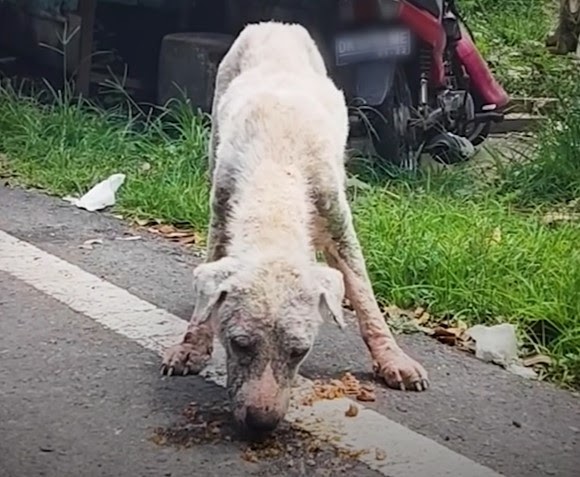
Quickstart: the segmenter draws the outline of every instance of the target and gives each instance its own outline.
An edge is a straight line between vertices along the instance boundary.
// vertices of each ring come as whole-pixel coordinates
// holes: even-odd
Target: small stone
[[[517,428],[521,428],[522,426],[522,425],[519,421],[513,420],[511,424]]]

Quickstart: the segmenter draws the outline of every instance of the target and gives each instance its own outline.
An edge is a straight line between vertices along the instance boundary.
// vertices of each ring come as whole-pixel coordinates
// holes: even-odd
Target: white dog
[[[348,129],[348,117],[344,96],[328,77],[322,57],[308,32],[301,26],[270,22],[251,25],[244,29],[220,64],[216,84],[210,152],[210,169],[212,176],[211,218],[207,262],[194,271],[195,309],[183,342],[168,349],[163,362],[164,372],[185,374],[197,372],[210,358],[215,329],[227,353],[228,385],[235,418],[243,428],[253,431],[269,431],[275,427],[287,410],[290,388],[299,366],[311,349],[322,318],[328,316],[343,326],[341,302],[345,291],[357,315],[362,336],[372,355],[377,373],[392,387],[422,391],[428,384],[426,371],[399,348],[387,326],[374,296],[346,197],[344,160]],[[315,253],[323,251],[329,267],[316,262]]]

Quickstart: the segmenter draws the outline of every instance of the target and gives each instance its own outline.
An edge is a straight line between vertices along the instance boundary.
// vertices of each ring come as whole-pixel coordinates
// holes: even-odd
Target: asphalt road
[[[93,311],[114,305],[110,294],[89,293],[90,303],[67,301],[78,284],[72,276],[59,290],[54,277],[37,265],[58,258],[81,272],[77,281],[90,280],[133,295],[138,302],[152,304],[152,312],[187,319],[191,311],[190,274],[198,259],[189,251],[140,231],[131,230],[122,222],[109,216],[81,211],[60,200],[36,193],[0,187],[0,254],[0,476],[83,476],[288,475],[418,475],[489,475],[488,471],[511,477],[576,476],[580,465],[580,397],[545,383],[527,381],[420,336],[400,337],[403,346],[429,369],[433,387],[425,394],[405,393],[379,388],[377,401],[368,405],[370,417],[386,430],[384,437],[379,431],[348,425],[344,431],[354,441],[368,443],[370,448],[386,446],[384,456],[365,457],[336,451],[336,445],[322,442],[288,424],[282,427],[272,452],[251,448],[239,441],[228,425],[224,388],[203,377],[161,379],[158,373],[159,357],[147,341],[102,325]],[[302,370],[306,377],[331,377],[349,370],[365,379],[371,366],[354,323],[344,332],[324,326],[315,349]],[[449,473],[430,473],[425,465],[428,453],[436,459],[447,460]],[[100,238],[104,242],[90,250],[79,248],[86,240]],[[452,472],[455,461],[470,462],[469,471]],[[143,236],[142,241],[115,240],[127,232]],[[21,264],[10,256],[12,250],[23,250]],[[37,247],[36,258],[28,255],[27,243]]]

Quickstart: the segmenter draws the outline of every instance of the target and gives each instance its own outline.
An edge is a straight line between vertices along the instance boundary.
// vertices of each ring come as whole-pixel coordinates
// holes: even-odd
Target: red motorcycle
[[[377,156],[410,170],[417,168],[420,155],[425,152],[445,163],[454,163],[467,160],[474,155],[476,146],[486,139],[492,123],[503,121],[503,110],[509,102],[509,97],[494,77],[485,61],[478,51],[466,26],[461,17],[453,0],[338,0],[332,39],[337,79],[351,99],[355,111],[353,129],[354,134],[370,133]]]

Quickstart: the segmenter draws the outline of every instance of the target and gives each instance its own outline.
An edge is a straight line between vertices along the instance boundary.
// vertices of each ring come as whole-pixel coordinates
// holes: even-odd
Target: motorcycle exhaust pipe
[[[491,122],[498,123],[503,122],[504,118],[504,114],[499,112],[485,112],[481,113],[476,113],[474,119],[468,122],[471,124],[476,123]]]

